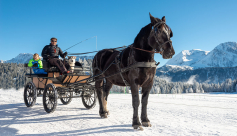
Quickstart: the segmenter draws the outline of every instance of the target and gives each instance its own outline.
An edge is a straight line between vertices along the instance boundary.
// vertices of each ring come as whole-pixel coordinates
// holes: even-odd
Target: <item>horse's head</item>
[[[173,48],[171,39],[170,39],[173,35],[172,30],[166,24],[166,20],[164,15],[162,18],[162,19],[155,18],[150,14],[151,23],[152,27],[152,29],[148,38],[148,44],[154,49],[159,52],[161,52],[161,54],[164,59],[168,59],[172,58],[172,57],[175,53],[174,49]]]

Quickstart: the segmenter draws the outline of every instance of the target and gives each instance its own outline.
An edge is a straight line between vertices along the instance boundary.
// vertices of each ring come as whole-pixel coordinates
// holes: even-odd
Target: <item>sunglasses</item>
[[[50,41],[53,42],[58,42],[56,41]]]

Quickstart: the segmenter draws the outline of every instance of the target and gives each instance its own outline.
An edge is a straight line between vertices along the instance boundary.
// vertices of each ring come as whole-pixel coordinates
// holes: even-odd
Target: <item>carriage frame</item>
[[[32,107],[35,105],[37,97],[43,97],[43,104],[44,108],[47,113],[51,113],[54,112],[57,106],[57,99],[60,99],[63,104],[65,105],[69,104],[72,100],[72,98],[82,98],[82,102],[85,107],[85,108],[90,109],[94,108],[96,104],[96,100],[97,96],[95,92],[95,87],[94,83],[89,81],[93,80],[92,75],[91,67],[73,66],[73,71],[72,73],[64,74],[60,74],[60,72],[58,68],[54,66],[51,66],[47,61],[43,60],[43,69],[49,74],[34,74],[33,71],[34,67],[30,67],[30,69],[26,63],[24,66],[25,68],[29,68],[29,73],[25,74],[25,78],[24,99],[25,105],[28,107]],[[26,83],[26,78],[30,78],[31,80],[30,82]]]

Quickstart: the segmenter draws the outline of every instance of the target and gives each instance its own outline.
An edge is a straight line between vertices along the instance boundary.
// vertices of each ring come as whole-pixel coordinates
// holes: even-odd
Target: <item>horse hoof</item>
[[[133,125],[133,128],[137,130],[143,131],[144,130],[142,126],[138,125]]]
[[[101,118],[107,118],[108,117],[106,113],[104,114],[100,114]]]
[[[108,111],[104,113],[108,114],[106,115],[110,115],[110,112]]]
[[[152,125],[151,126],[150,122],[142,122],[142,126],[147,127],[151,127]]]

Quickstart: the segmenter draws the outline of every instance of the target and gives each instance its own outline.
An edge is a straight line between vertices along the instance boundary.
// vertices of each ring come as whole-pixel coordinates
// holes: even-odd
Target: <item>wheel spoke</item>
[[[57,91],[54,86],[53,84],[50,84],[46,85],[46,86],[43,92],[43,100],[44,108],[46,112],[50,113],[54,112],[55,108],[56,110],[57,102]]]
[[[37,95],[37,94],[36,90],[37,91],[35,86],[33,82],[28,82],[26,86],[25,85],[24,94],[24,100],[25,104],[27,107],[31,107],[35,104]]]
[[[91,105],[91,102],[89,97],[88,101],[88,105],[92,106]]]
[[[29,104],[31,104],[31,98],[32,100],[31,96],[28,101]]]

